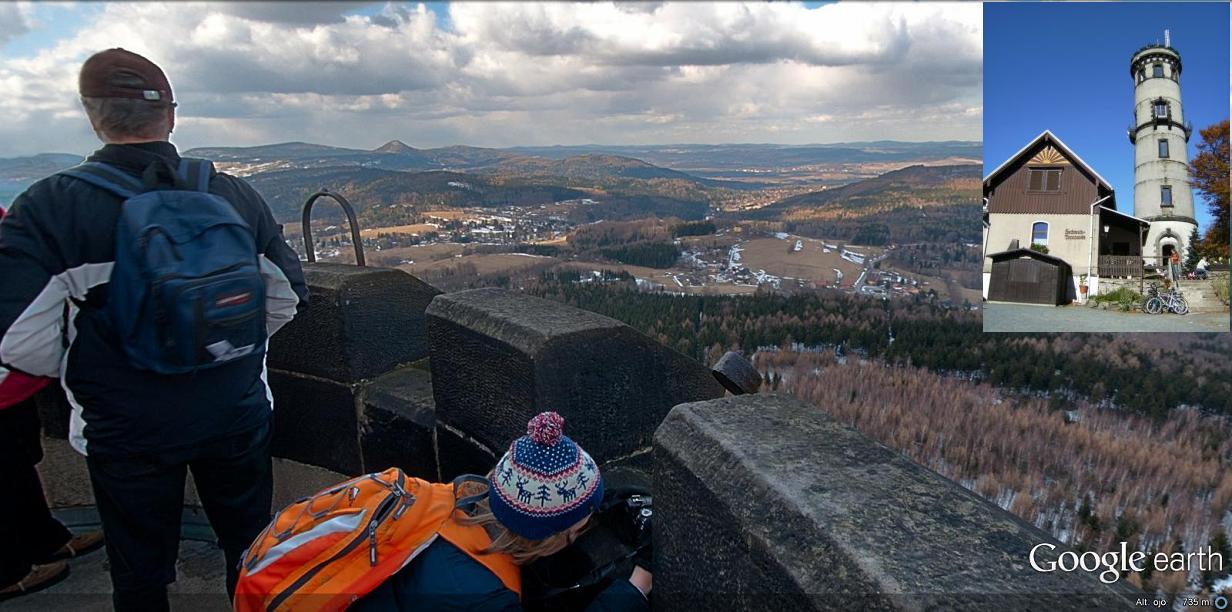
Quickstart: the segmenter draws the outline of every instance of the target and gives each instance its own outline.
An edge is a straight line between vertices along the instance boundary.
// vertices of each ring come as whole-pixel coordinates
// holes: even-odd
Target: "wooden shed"
[[[992,260],[992,267],[988,297],[988,301],[995,301],[1058,305],[1070,303],[1071,268],[1064,260],[1027,249],[1019,248],[989,255]]]

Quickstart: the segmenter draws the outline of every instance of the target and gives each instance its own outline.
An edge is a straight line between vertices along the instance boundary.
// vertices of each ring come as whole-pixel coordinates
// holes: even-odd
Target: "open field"
[[[475,215],[465,210],[446,210],[432,210],[423,212],[423,216],[426,218],[435,217],[448,220],[453,220],[466,219]]]
[[[452,257],[430,261],[417,261],[413,264],[404,264],[397,267],[413,274],[422,274],[447,268],[474,265],[473,274],[484,275],[497,274],[503,272],[512,272],[542,264],[557,261],[555,258],[517,253],[503,253],[501,254],[485,254],[465,255],[461,257]]]
[[[934,290],[940,299],[948,299],[956,305],[961,305],[965,299],[972,304],[979,304],[983,298],[980,290],[964,288],[955,280],[951,278],[926,275],[906,271],[885,264],[889,262],[882,262],[881,269],[891,271],[928,283],[927,287],[921,283],[920,289],[924,291],[930,289]]]
[[[405,225],[375,228],[370,228],[361,230],[361,237],[367,238],[376,237],[380,234],[423,234],[431,232],[435,232],[439,230],[438,226],[431,224],[413,224],[411,225]]]
[[[850,286],[860,274],[862,267],[841,258],[838,251],[824,252],[821,240],[790,236],[785,240],[774,238],[755,239],[744,244],[741,262],[751,270],[762,270],[777,277],[802,279],[820,284],[827,284],[836,280],[834,269],[842,270],[844,286]],[[854,247],[850,249],[867,256],[878,255],[879,251],[869,247]],[[791,252],[796,240],[802,241],[804,247],[798,252]]]
[[[463,253],[468,245],[453,243],[438,243],[426,245],[392,248],[377,252],[369,252],[369,258],[374,260],[379,257],[391,266],[399,265],[403,260],[410,260],[416,264],[427,263],[441,259],[452,258]]]

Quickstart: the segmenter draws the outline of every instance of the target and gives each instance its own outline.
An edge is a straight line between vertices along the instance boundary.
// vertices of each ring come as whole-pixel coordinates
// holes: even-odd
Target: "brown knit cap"
[[[95,54],[84,62],[79,77],[79,92],[82,97],[123,98],[141,99],[162,104],[173,104],[171,87],[163,71],[156,65],[144,57],[120,48],[113,48]]]

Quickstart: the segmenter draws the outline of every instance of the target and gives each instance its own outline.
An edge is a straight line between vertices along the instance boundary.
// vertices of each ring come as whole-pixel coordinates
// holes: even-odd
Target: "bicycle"
[[[1163,308],[1179,315],[1186,315],[1189,311],[1189,307],[1184,297],[1178,288],[1174,286],[1159,295]]]
[[[1163,309],[1163,302],[1159,295],[1158,285],[1152,282],[1148,284],[1143,300],[1140,306],[1141,310],[1148,314],[1159,314]]]

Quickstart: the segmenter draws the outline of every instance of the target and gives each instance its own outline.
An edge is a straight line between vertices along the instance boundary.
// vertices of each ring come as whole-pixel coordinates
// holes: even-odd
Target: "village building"
[[[1014,284],[1030,281],[1045,284],[1052,275],[1041,275],[1034,271],[1049,268],[1066,272],[1061,303],[1082,299],[1084,282],[1091,294],[1098,293],[1099,278],[1136,278],[1141,276],[1143,248],[1150,226],[1149,222],[1117,210],[1115,192],[1109,183],[1050,131],[1045,131],[990,173],[983,181],[984,213],[984,242],[983,297],[995,301],[1036,301],[990,295],[991,286],[1008,286],[1009,279],[993,279],[994,275],[1015,274]],[[1028,259],[1048,265],[1027,264]]]

